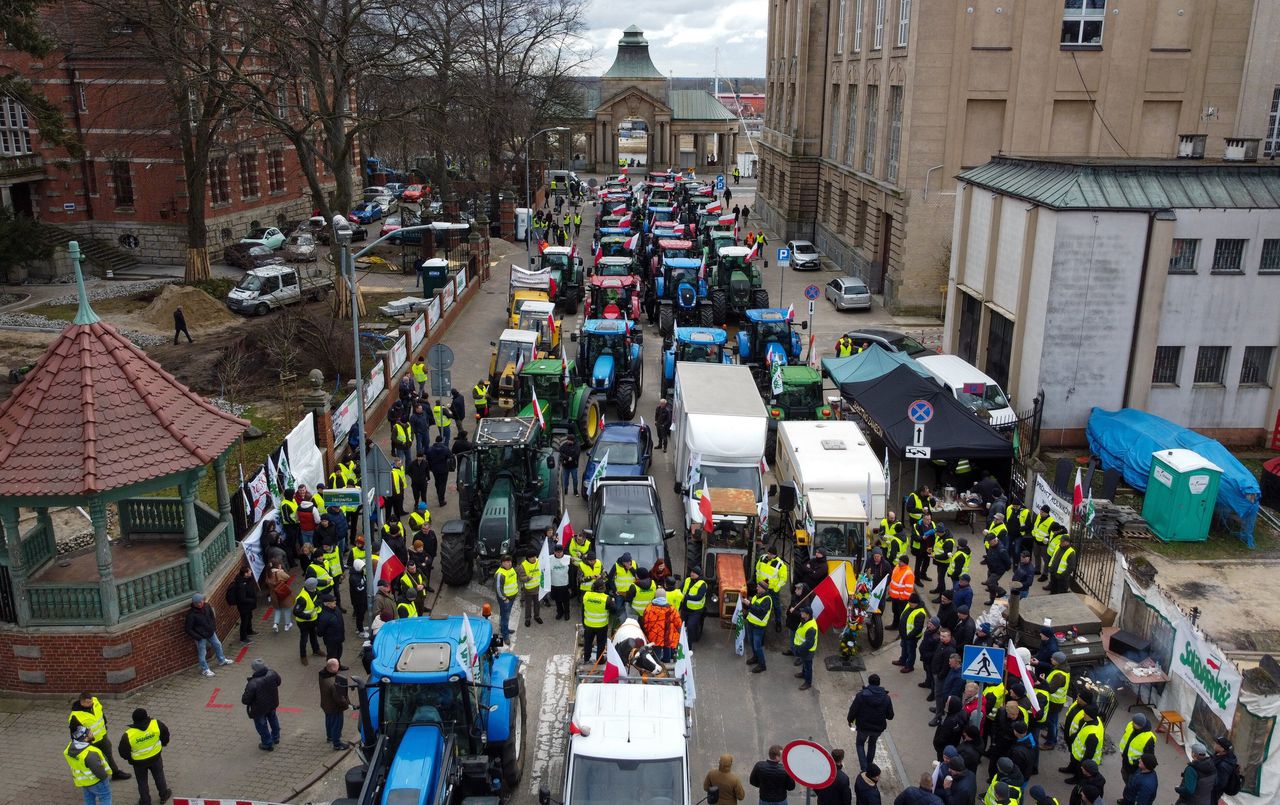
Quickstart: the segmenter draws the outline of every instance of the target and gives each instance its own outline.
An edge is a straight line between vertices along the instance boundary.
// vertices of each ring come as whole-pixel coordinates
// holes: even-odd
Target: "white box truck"
[[[831,566],[840,561],[850,562],[846,577],[851,589],[866,553],[868,527],[886,515],[887,507],[887,489],[882,464],[857,425],[849,421],[785,421],[779,423],[777,452],[773,469],[781,492],[780,503],[791,503],[791,518],[797,529],[804,529],[809,539],[809,553],[823,547]]]
[[[680,362],[676,364],[673,400],[673,421],[675,456],[675,490],[683,494],[686,530],[701,526],[702,518],[694,494],[704,487],[744,489],[750,491],[758,504],[763,496],[761,468],[768,429],[768,416],[749,367],[739,365]],[[689,488],[696,467],[698,477],[694,479],[695,488]]]

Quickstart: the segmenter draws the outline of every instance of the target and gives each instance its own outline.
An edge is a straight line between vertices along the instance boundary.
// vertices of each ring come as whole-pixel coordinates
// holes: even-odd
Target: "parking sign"
[[[716,176],[716,189],[717,193],[722,193],[725,189],[726,184],[725,177],[722,173]]]

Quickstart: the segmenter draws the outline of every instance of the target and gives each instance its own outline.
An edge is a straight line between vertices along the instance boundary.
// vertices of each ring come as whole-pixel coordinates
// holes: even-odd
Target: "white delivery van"
[[[997,382],[973,365],[958,356],[947,354],[933,354],[915,358],[943,388],[948,390],[955,398],[982,418],[989,419],[991,425],[998,430],[1009,430],[1015,425],[1016,417],[1011,402]]]

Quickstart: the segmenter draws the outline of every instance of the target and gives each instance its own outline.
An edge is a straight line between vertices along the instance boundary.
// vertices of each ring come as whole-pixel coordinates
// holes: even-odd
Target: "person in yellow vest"
[[[103,755],[113,770],[112,780],[122,780],[131,779],[131,775],[119,769],[112,751],[111,743],[108,737],[104,710],[98,698],[87,691],[82,691],[79,697],[72,702],[68,723],[72,732],[78,725],[89,729],[92,745]]]
[[[755,581],[766,585],[772,601],[771,611],[774,619],[775,631],[781,631],[781,608],[779,598],[779,593],[787,584],[789,576],[789,570],[785,562],[770,549],[765,549],[756,563],[755,572]]]
[[[854,353],[854,341],[847,334],[841,336],[836,343],[836,357],[851,357]]]
[[[678,613],[681,612],[683,600],[683,592],[679,588],[676,578],[668,575],[662,582],[663,593],[667,600],[669,606]],[[683,625],[683,616],[680,621]]]
[[[1137,713],[1131,719],[1125,728],[1118,745],[1118,751],[1121,762],[1121,774],[1123,782],[1127,783],[1132,775],[1138,772],[1138,764],[1143,755],[1149,751],[1154,751],[1155,735],[1151,730],[1150,723],[1145,714]]]
[[[1068,773],[1065,783],[1074,784],[1079,780],[1082,762],[1090,759],[1096,764],[1101,762],[1105,738],[1104,733],[1104,726],[1099,716],[1099,710],[1093,703],[1085,706],[1080,726],[1070,744],[1071,760],[1066,767],[1058,769],[1061,773]]]
[[[403,460],[406,464],[412,460],[412,452],[416,443],[414,429],[408,419],[392,422],[390,427],[391,433],[391,444],[393,454]]]
[[[1066,527],[1059,523],[1055,523],[1049,527],[1049,536],[1045,547],[1046,559],[1045,575],[1041,577],[1042,581],[1047,580],[1051,580],[1052,569],[1055,559],[1060,548],[1062,537],[1068,533]],[[1051,584],[1044,586],[1046,590],[1051,589]]]
[[[489,415],[489,404],[488,400],[489,382],[487,379],[482,379],[473,387],[472,392],[473,404],[475,411],[475,418],[479,420]]]
[[[949,582],[945,589],[954,590],[962,576],[969,573],[971,558],[971,551],[967,538],[962,537],[957,540],[955,549],[951,553],[948,559],[947,570],[946,574]],[[941,603],[941,595],[933,599],[933,603]]]
[[[428,380],[428,374],[426,364],[420,356],[411,366],[411,371],[414,382],[416,386],[417,395],[421,397],[427,396],[426,387]]]
[[[701,637],[707,599],[707,583],[702,577],[701,567],[694,566],[689,569],[688,574],[681,587],[682,598],[681,602],[682,606],[681,614],[686,624],[686,634],[690,643],[697,643]]]
[[[1036,571],[1039,575],[1038,579],[1041,583],[1048,581],[1048,545],[1051,529],[1055,522],[1048,505],[1042,505],[1039,512],[1032,522],[1031,533],[1034,540],[1033,556]]]
[[[773,600],[769,588],[764,582],[757,582],[755,594],[750,597],[746,612],[747,642],[751,649],[751,656],[747,661],[753,673],[763,673],[766,669],[766,660],[764,652],[764,633],[772,616]],[[741,591],[742,596],[746,597],[747,591],[745,587]]]
[[[495,591],[499,606],[500,636],[505,645],[510,645],[510,620],[511,612],[519,595],[519,584],[518,573],[513,567],[513,558],[509,555],[503,555],[500,561],[500,565],[495,572]]]
[[[739,167],[735,166],[733,170],[733,178],[735,186],[740,184],[741,172]]]
[[[818,645],[818,626],[809,607],[801,607],[798,612],[800,623],[796,629],[793,638],[792,652],[800,660],[801,670],[795,674],[796,678],[800,678],[802,682],[798,689],[809,690],[812,686],[812,679],[813,661]]]
[[[582,219],[580,213],[575,209],[573,216],[573,225],[575,238],[580,232]]]
[[[957,542],[945,525],[938,523],[936,527],[933,545],[931,551],[932,560],[937,577],[937,585],[931,592],[938,597],[948,587],[947,573],[950,567],[950,556],[957,548]]]
[[[1068,698],[1071,676],[1065,653],[1058,651],[1051,656],[1051,669],[1043,676],[1043,685],[1037,685],[1038,689],[1045,697],[1047,704],[1042,713],[1041,720],[1047,730],[1041,749],[1045,751],[1053,748],[1057,742],[1060,716]]]
[[[286,488],[283,493],[280,508],[280,518],[285,537],[283,546],[286,552],[287,563],[286,567],[291,568],[298,562],[297,553],[300,542],[301,534],[298,516],[298,503],[295,497],[295,490],[291,488]]]
[[[517,569],[520,581],[525,627],[531,626],[531,619],[539,624],[543,623],[540,613],[540,607],[542,570],[538,560],[538,554],[530,549]]]
[[[419,502],[415,510],[409,514],[409,531],[415,534],[421,531],[424,525],[429,525],[431,521],[431,516],[426,502]]]
[[[144,708],[136,708],[132,714],[132,723],[124,732],[118,746],[121,757],[133,766],[140,797],[140,805],[151,805],[148,776],[154,777],[158,796],[161,803],[166,802],[172,795],[165,777],[162,754],[162,750],[170,742],[170,734],[166,725],[159,720],[151,718]]]
[[[300,661],[304,665],[309,664],[306,650],[309,639],[312,655],[321,656],[316,625],[320,612],[318,585],[317,578],[307,578],[304,582],[303,587],[295,597],[293,616],[298,628]]]
[[[328,591],[322,589],[320,593],[328,592],[334,595],[340,612],[346,612],[342,605],[341,590],[345,568],[343,564],[340,545],[336,542],[326,542],[322,544],[322,560],[331,580],[331,587]]]
[[[630,606],[632,613],[638,620],[642,620],[645,611],[654,599],[659,589],[658,585],[651,577],[649,569],[641,567],[635,571],[636,578],[627,595],[627,601]]]
[[[903,627],[901,637],[901,646],[900,657],[891,663],[900,667],[900,673],[909,673],[913,671],[917,655],[917,647],[924,634],[928,614],[918,593],[912,592],[907,601],[907,606],[903,615]]]
[[[587,552],[591,547],[591,541],[583,534],[575,533],[567,546],[567,552],[570,559],[570,584],[575,596],[580,596],[584,592],[590,589],[591,585],[582,583],[580,565]]]
[[[1078,560],[1076,549],[1072,546],[1069,534],[1062,533],[1058,549],[1054,555],[1050,567],[1051,576],[1049,589],[1051,594],[1060,594],[1069,592],[1071,583]]]
[[[317,583],[317,593],[322,594],[329,591],[333,584],[333,580],[323,556],[323,548],[311,545],[305,545],[303,551],[304,557],[303,561],[305,577],[311,579],[315,579]]]
[[[112,795],[110,784],[113,774],[113,769],[103,752],[90,743],[91,737],[89,729],[83,726],[77,726],[72,729],[71,740],[64,750],[64,758],[70,768],[74,784],[83,794],[85,805],[112,805]]]
[[[610,603],[605,579],[597,575],[590,582],[588,587],[582,592],[583,618],[583,664],[589,664],[602,658],[605,654],[609,620]]]
[[[449,407],[441,400],[437,400],[432,409],[432,418],[446,446],[451,443],[451,429],[453,422],[449,413]]]
[[[421,614],[418,608],[418,604],[419,598],[416,589],[411,588],[402,590],[396,608],[396,617],[400,619],[415,618]]]

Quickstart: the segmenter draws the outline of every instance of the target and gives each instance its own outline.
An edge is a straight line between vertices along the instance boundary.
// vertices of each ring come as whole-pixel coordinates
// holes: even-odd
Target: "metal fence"
[[[1072,527],[1071,538],[1079,554],[1075,582],[1082,590],[1104,604],[1109,601],[1116,570],[1118,542],[1107,533],[1085,526],[1082,518],[1076,517]]]
[[[1044,395],[1042,390],[1034,399],[1031,407],[1018,413],[1013,428],[1005,432],[1014,444],[1013,465],[1010,482],[1010,490],[1018,499],[1027,500],[1026,480],[1030,475],[1033,468],[1033,460],[1039,448],[1041,423],[1043,415]]]

